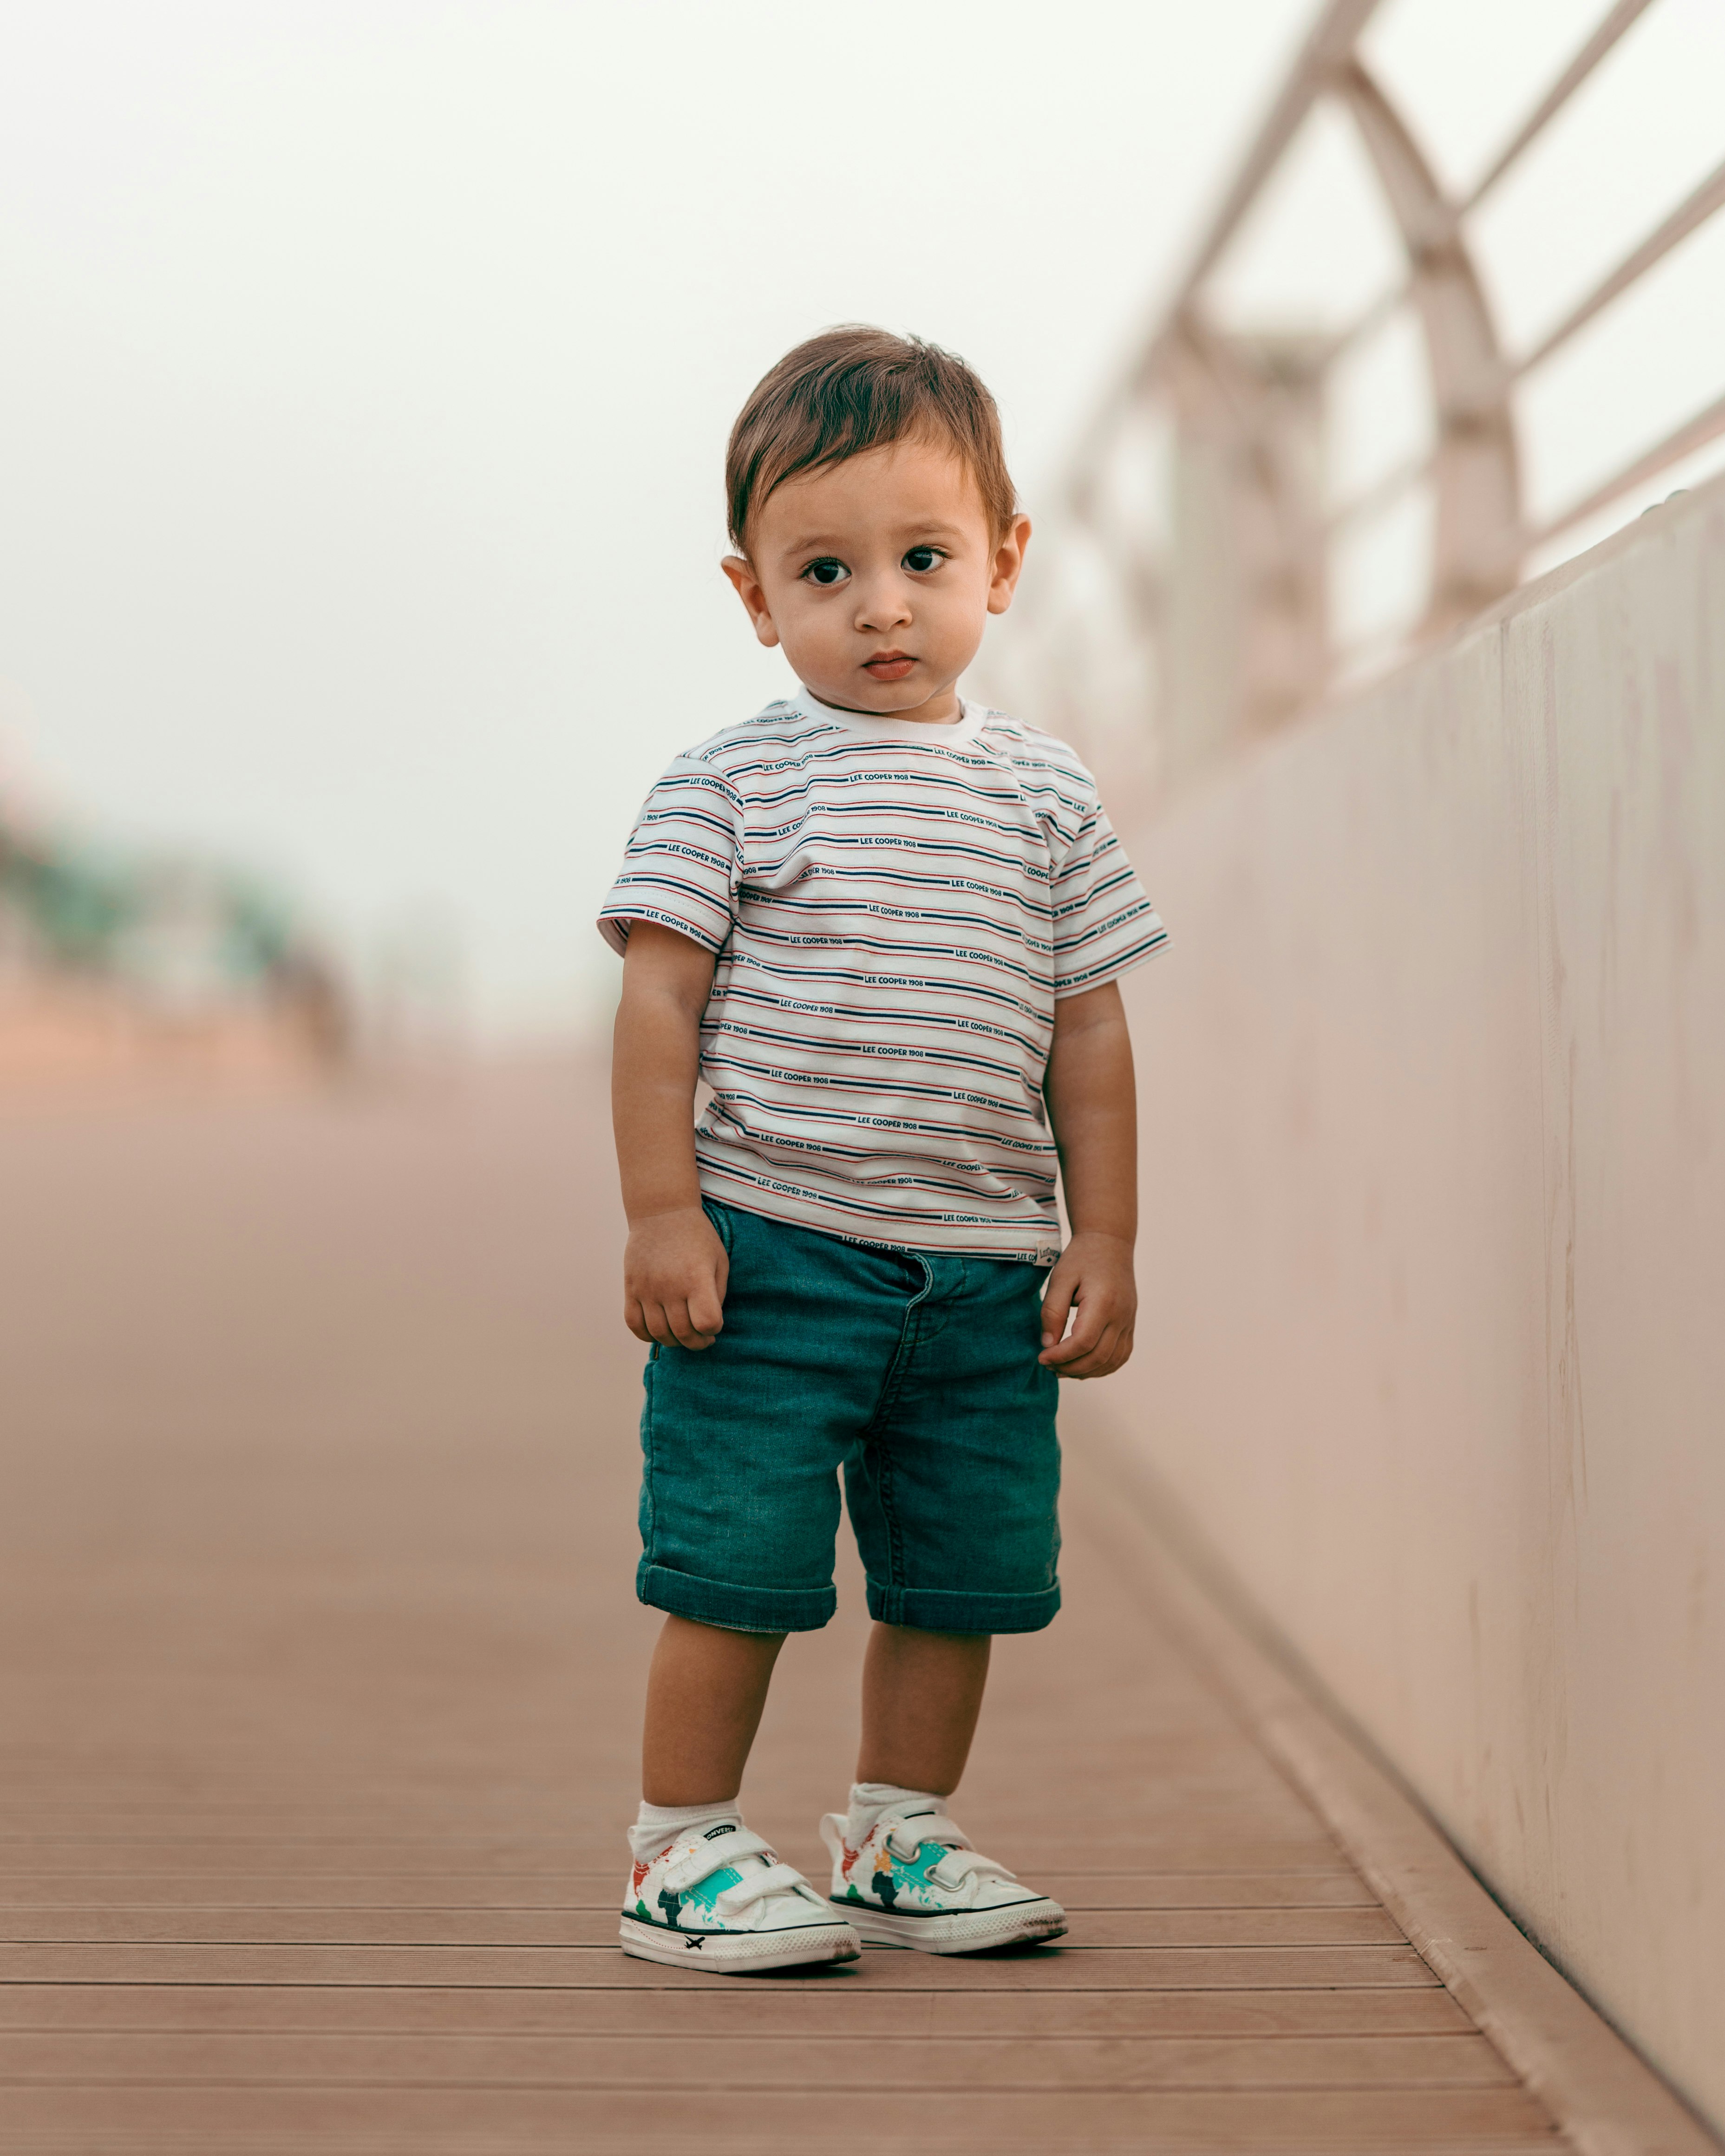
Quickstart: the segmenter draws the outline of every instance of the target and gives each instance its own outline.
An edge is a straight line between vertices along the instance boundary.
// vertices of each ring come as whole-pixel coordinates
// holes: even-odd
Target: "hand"
[[[1068,1378],[1104,1377],[1122,1367],[1132,1354],[1137,1303],[1131,1242],[1122,1236],[1094,1231],[1076,1233],[1050,1273],[1042,1302],[1042,1363]],[[1074,1317],[1071,1332],[1065,1334],[1069,1317]]]
[[[722,1306],[728,1276],[728,1259],[723,1244],[699,1204],[649,1215],[631,1227],[624,1255],[625,1323],[638,1339],[698,1350],[709,1347],[722,1328]]]

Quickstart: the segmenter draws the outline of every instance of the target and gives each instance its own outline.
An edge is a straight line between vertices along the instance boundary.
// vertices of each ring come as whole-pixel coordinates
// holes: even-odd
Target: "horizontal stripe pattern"
[[[702,1189],[724,1203],[854,1240],[1047,1264],[1059,1253],[1055,1153],[1041,1095],[1057,1000],[1116,979],[1163,948],[1166,935],[1102,810],[1093,778],[1066,745],[997,712],[967,704],[959,724],[932,728],[831,711],[805,695],[716,735],[671,764],[644,805],[598,925],[619,952],[634,921],[657,922],[691,937],[718,958],[701,1038],[701,1074],[713,1093],[696,1128]]]

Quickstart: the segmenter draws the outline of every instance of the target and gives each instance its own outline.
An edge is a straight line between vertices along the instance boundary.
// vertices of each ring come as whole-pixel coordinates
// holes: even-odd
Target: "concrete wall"
[[[1142,1274],[1150,1306],[1137,1360],[1094,1404],[1128,1423],[1204,1542],[1563,1969],[1716,2122],[1725,2108],[1725,483],[1657,511],[1353,703],[1301,725],[1188,794],[1133,846],[1174,937],[1171,953],[1130,983],[1147,1122]]]

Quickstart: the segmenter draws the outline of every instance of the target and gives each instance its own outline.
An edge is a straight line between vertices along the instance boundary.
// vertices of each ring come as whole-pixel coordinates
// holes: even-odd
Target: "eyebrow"
[[[961,539],[967,536],[963,528],[935,521],[907,524],[902,529],[905,546],[908,547],[930,539],[948,540]],[[798,535],[784,544],[781,551],[788,554],[841,550],[845,542],[832,535],[817,531],[812,534]]]

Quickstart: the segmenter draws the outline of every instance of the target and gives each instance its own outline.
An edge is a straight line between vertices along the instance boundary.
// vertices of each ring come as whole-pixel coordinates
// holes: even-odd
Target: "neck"
[[[811,690],[829,708],[871,718],[934,725],[956,724],[963,715],[963,703],[954,685],[949,685],[916,706],[891,711],[879,711],[846,704]]]

